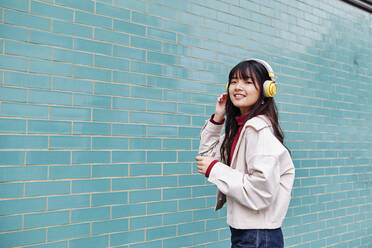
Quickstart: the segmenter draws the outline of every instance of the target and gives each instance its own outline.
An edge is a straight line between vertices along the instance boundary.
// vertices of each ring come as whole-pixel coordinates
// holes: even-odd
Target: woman
[[[230,71],[227,92],[218,98],[215,112],[202,128],[200,141],[199,154],[196,158],[198,171],[206,176],[218,189],[216,211],[227,201],[227,222],[230,227],[232,248],[266,247],[275,248],[285,247],[281,227],[289,205],[294,178],[294,167],[289,151],[284,145],[284,138],[279,125],[277,112],[274,100],[276,88],[274,73],[269,64],[262,60],[250,59],[239,63]],[[221,134],[226,114],[225,136]]]

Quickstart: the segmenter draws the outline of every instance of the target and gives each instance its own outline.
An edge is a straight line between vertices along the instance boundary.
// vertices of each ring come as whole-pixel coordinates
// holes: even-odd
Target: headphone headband
[[[259,59],[254,58],[251,58],[247,60],[253,60],[261,64],[265,67],[268,72],[270,78],[274,81],[275,81],[275,76],[274,72],[272,68],[266,61]]]

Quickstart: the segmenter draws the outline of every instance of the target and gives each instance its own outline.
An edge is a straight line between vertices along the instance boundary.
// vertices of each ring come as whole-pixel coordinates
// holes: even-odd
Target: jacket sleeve
[[[246,162],[247,174],[232,168],[220,162],[216,163],[210,173],[208,180],[216,185],[221,192],[237,201],[241,204],[253,210],[260,210],[269,206],[275,199],[279,188],[280,178],[279,153],[265,149],[265,142],[270,142],[270,134],[274,137],[269,130],[259,135],[256,130],[249,128],[246,133],[248,141],[252,145],[248,145],[255,148],[250,151],[245,151],[245,161],[238,161],[240,162]]]
[[[221,135],[223,128],[224,125],[216,125],[209,121],[211,120],[206,120],[204,125],[201,131],[200,136],[199,155],[204,156],[214,157],[215,159],[220,160],[221,156],[220,155],[220,148],[224,137],[225,136]]]

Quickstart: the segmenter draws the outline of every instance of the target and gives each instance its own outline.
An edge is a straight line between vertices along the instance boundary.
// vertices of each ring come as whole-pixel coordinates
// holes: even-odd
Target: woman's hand
[[[199,173],[204,174],[205,174],[208,168],[211,163],[211,162],[215,160],[215,158],[209,157],[197,156],[196,159],[197,168]]]
[[[216,110],[214,118],[215,121],[220,122],[223,120],[226,113],[226,107],[227,97],[227,93],[222,93],[217,100],[216,106]]]

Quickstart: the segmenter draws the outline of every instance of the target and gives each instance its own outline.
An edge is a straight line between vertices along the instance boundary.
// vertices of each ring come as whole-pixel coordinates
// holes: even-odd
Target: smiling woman
[[[230,72],[227,93],[221,95],[217,101],[215,114],[206,122],[202,129],[199,150],[200,156],[196,157],[198,171],[206,176],[208,180],[217,186],[218,190],[216,210],[220,209],[227,201],[227,222],[230,227],[232,248],[243,247],[284,247],[284,242],[281,227],[289,205],[294,178],[294,167],[289,151],[283,144],[284,138],[279,126],[276,106],[273,97],[276,92],[276,87],[274,73],[271,67],[264,61],[256,59],[250,59],[237,64]],[[225,136],[221,136],[225,114],[226,118]]]

